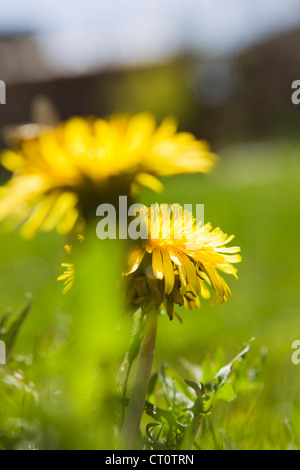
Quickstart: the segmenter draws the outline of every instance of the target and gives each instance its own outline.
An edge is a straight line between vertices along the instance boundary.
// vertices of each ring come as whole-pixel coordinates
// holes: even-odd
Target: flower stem
[[[154,352],[156,337],[158,313],[154,308],[147,312],[144,336],[140,357],[131,395],[129,402],[121,435],[121,443],[120,448],[124,450],[132,450],[137,449],[140,424],[143,412],[147,392],[151,374]]]

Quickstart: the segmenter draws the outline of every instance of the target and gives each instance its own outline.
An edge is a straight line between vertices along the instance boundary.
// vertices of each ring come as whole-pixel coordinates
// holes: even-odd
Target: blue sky
[[[19,31],[29,30],[38,35],[41,46],[49,60],[77,68],[88,66],[101,62],[105,63],[145,61],[165,56],[187,47],[211,51],[216,53],[233,51],[241,49],[252,42],[274,33],[300,24],[300,0],[137,0],[86,0],[82,1],[70,0],[10,0],[1,4],[0,11],[0,32]]]

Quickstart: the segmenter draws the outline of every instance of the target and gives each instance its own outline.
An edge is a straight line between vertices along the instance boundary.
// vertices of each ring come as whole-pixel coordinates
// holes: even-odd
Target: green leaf
[[[214,385],[214,389],[215,391],[221,388],[227,381],[232,371],[233,365],[238,361],[239,361],[243,360],[250,349],[250,343],[254,340],[252,339],[244,349],[229,363],[220,369],[218,373],[216,375],[214,379],[215,384]]]
[[[236,397],[236,394],[233,388],[232,383],[228,382],[226,382],[223,386],[216,391],[213,397],[213,404],[214,404],[221,401],[229,402],[233,401]]]
[[[26,301],[22,307],[13,314],[9,314],[5,312],[1,320],[2,328],[0,334],[0,339],[5,342],[6,346],[7,354],[7,358],[9,358],[12,349],[14,345],[15,341],[20,329],[24,322],[31,308],[32,300],[32,295],[28,292],[25,297],[26,297]]]
[[[200,382],[200,386],[196,383],[192,381],[186,380],[185,379],[186,384],[190,387],[193,388],[196,393],[197,397],[201,402],[202,400],[202,398],[204,394],[204,387]]]

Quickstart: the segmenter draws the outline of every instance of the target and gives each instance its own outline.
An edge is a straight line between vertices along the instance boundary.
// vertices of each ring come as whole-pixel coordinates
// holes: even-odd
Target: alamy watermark
[[[146,206],[138,203],[128,206],[127,201],[127,196],[119,196],[119,200],[118,211],[113,204],[106,203],[99,205],[96,212],[96,216],[101,218],[97,225],[96,230],[97,237],[102,240],[107,239],[131,239],[133,240],[149,238],[149,222],[151,225],[150,235],[152,239],[180,239],[184,238],[186,233],[189,233],[197,227],[197,241],[201,241],[201,236],[204,231],[204,204],[184,204],[183,207],[178,204],[152,204],[150,213]],[[195,220],[191,220],[193,214]]]
[[[299,105],[300,103],[300,80],[294,80],[291,87],[294,91],[291,96],[291,100],[294,105]]]
[[[6,104],[6,85],[4,81],[0,80],[0,104]]]
[[[293,364],[298,365],[300,364],[300,340],[296,340],[291,344],[292,349],[295,349],[291,357],[291,360]]]
[[[6,363],[6,346],[4,342],[2,341],[0,341],[0,365],[5,365]]]

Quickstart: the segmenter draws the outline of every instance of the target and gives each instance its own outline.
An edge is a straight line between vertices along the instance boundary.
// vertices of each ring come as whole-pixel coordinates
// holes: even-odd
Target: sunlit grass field
[[[208,176],[182,176],[163,180],[165,191],[157,196],[145,190],[140,195],[140,201],[146,204],[158,203],[205,204],[205,220],[236,236],[235,243],[242,248],[242,263],[238,265],[239,280],[227,279],[233,296],[226,304],[211,306],[204,299],[200,310],[186,311],[182,308],[177,310],[183,321],[183,325],[175,318],[171,323],[165,314],[159,321],[154,370],[164,362],[180,371],[183,358],[198,366],[208,357],[222,356],[224,364],[234,357],[251,338],[255,338],[247,358],[249,367],[258,363],[261,370],[260,387],[238,396],[232,403],[219,403],[209,419],[210,425],[200,441],[200,448],[267,449],[300,448],[299,391],[300,366],[291,363],[292,342],[300,337],[299,263],[300,163],[298,142],[272,141],[235,145],[218,150],[221,159],[216,170]],[[17,233],[0,235],[0,306],[2,313],[10,306],[14,311],[23,304],[26,291],[33,294],[32,309],[20,329],[14,348],[15,370],[22,369],[27,383],[31,382],[39,395],[39,407],[33,407],[32,403],[23,403],[23,392],[16,398],[12,395],[0,400],[0,441],[8,446],[26,447],[25,442],[33,442],[32,446],[56,448],[106,448],[113,438],[105,432],[106,407],[90,411],[88,402],[89,391],[94,384],[92,363],[96,359],[103,381],[94,392],[100,399],[114,382],[114,376],[129,341],[130,319],[126,317],[120,329],[118,317],[120,304],[119,291],[110,281],[114,272],[116,280],[123,268],[122,247],[117,241],[102,242],[93,235],[77,261],[80,279],[70,292],[62,296],[62,285],[55,280],[62,272],[60,264],[66,257],[61,236],[53,232],[23,241]],[[102,424],[95,430],[91,420]],[[34,437],[41,432],[40,442]],[[111,366],[111,354],[115,358]]]

